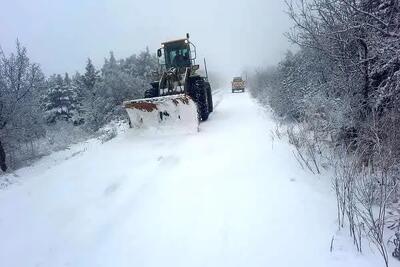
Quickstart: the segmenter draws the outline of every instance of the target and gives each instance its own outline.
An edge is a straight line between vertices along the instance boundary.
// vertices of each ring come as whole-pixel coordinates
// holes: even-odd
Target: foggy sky
[[[196,44],[199,58],[206,57],[209,70],[223,73],[229,76],[239,74],[244,68],[276,64],[290,46],[283,33],[289,30],[291,24],[285,12],[284,0],[202,0],[198,1],[168,0],[145,0],[141,1],[133,0],[34,0],[0,0],[2,9],[0,20],[0,45],[6,53],[13,51],[17,37],[25,47],[32,61],[39,63],[46,74],[82,71],[89,56],[99,68],[112,49],[117,58],[125,57],[143,50],[148,46],[151,52],[155,52],[162,41],[184,37],[186,32],[190,33],[192,42]]]

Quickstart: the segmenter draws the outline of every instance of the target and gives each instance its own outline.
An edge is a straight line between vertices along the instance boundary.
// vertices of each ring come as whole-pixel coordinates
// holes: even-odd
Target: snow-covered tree
[[[82,76],[83,90],[87,92],[92,92],[91,96],[84,93],[86,102],[85,109],[85,121],[91,129],[96,129],[113,119],[121,119],[126,117],[126,113],[122,108],[122,101],[129,99],[134,99],[143,97],[145,91],[150,86],[149,84],[152,79],[151,75],[156,69],[156,61],[155,56],[150,54],[148,50],[137,55],[133,55],[124,60],[117,60],[111,51],[109,58],[106,58],[100,72],[96,71],[92,63],[88,61],[85,74]],[[87,102],[89,98],[91,102]]]
[[[152,72],[157,70],[158,65],[158,61],[156,55],[150,53],[147,47],[146,50],[142,52],[137,55],[133,55],[121,61],[121,67],[123,71],[131,76],[131,77],[140,78],[150,82],[153,77]]]
[[[67,121],[71,120],[74,115],[76,108],[77,95],[73,88],[71,80],[66,72],[64,79],[61,75],[54,75],[49,78],[48,85],[48,90],[46,95],[44,99],[44,108],[46,112],[47,116],[47,120],[50,124],[60,120]]]
[[[351,173],[344,179],[337,179],[338,199],[348,199],[342,206],[342,214],[347,214],[355,244],[360,248],[356,231],[361,231],[353,220],[361,222],[366,226],[364,234],[375,244],[388,264],[388,257],[384,237],[384,217],[381,212],[376,218],[373,211],[375,204],[384,213],[389,202],[399,198],[400,187],[398,182],[400,154],[400,108],[400,0],[360,0],[356,1],[342,0],[314,0],[310,1],[292,0],[288,2],[288,13],[295,25],[288,37],[301,48],[295,54],[288,54],[276,68],[255,73],[251,80],[252,94],[268,103],[278,117],[301,123],[299,138],[311,137],[311,140],[304,140],[297,145],[309,144],[304,149],[307,154],[317,146],[323,146],[333,153],[328,157],[352,159],[351,164],[345,160],[335,162],[333,167],[338,168],[338,173],[343,173],[351,169]],[[358,182],[368,172],[372,182],[367,185]],[[353,200],[349,193],[362,195]],[[368,211],[359,211],[358,207],[364,207]],[[346,188],[347,192],[341,192],[339,188]],[[357,205],[352,205],[358,201],[362,202]]]
[[[103,98],[99,94],[99,86],[100,78],[99,71],[95,67],[89,57],[85,69],[85,73],[81,77],[80,87],[81,89],[81,93],[83,97],[82,108],[83,106],[83,120],[88,129],[95,130],[102,126],[102,121],[101,116],[98,111],[101,109],[99,102],[99,100]]]
[[[87,61],[86,67],[85,68],[85,72],[82,76],[82,81],[84,86],[83,91],[84,89],[84,94],[90,94],[94,95],[96,94],[95,90],[95,86],[96,84],[99,80],[100,76],[99,77],[99,72],[95,67],[92,62],[90,58]]]
[[[40,108],[39,99],[45,88],[44,76],[40,68],[37,64],[31,63],[27,54],[27,50],[17,40],[16,48],[16,52],[7,56],[0,49],[0,140],[3,147],[9,163],[14,167],[14,155],[17,148],[23,144],[39,138],[44,134],[42,118],[43,115]]]
[[[76,125],[82,125],[84,122],[84,102],[85,96],[83,92],[84,88],[83,84],[82,77],[77,71],[72,77],[71,82],[71,89],[73,92],[75,98],[74,103],[74,111],[71,119],[75,126]]]

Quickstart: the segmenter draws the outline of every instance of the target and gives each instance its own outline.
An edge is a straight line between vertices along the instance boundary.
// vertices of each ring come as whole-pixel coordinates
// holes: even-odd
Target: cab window
[[[170,47],[166,47],[166,63],[167,67],[187,67],[191,65],[190,58],[189,50],[188,47],[176,46],[168,46]]]

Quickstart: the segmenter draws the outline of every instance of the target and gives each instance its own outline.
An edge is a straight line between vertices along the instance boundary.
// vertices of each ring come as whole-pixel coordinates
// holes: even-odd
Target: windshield
[[[183,47],[181,43],[173,45],[173,44],[166,46],[165,47],[165,56],[166,66],[167,68],[174,67],[188,67],[191,65],[190,56],[190,51],[188,46],[184,45]]]

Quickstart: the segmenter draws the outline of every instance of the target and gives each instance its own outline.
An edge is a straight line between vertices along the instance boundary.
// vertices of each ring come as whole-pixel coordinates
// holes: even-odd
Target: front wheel
[[[151,89],[146,90],[144,96],[146,98],[151,98],[159,96],[157,94],[157,89],[153,88],[149,88]]]

